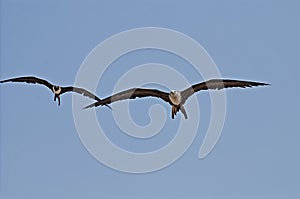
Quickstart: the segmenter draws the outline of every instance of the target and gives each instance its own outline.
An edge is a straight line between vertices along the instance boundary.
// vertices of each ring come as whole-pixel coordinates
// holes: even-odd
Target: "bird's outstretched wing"
[[[85,89],[71,86],[67,87],[62,87],[61,94],[65,93],[66,92],[75,92],[79,94],[81,94],[95,100],[100,101],[100,98],[95,95],[94,94],[90,92]]]
[[[92,99],[94,99],[98,101],[101,101],[101,99],[92,93],[86,90],[86,89],[70,86],[68,87],[62,87],[61,95],[62,94],[66,92],[75,92],[79,94],[81,94],[88,97]],[[111,109],[112,108],[108,105],[104,105],[106,106]]]
[[[50,89],[52,92],[52,89],[53,85],[47,81],[33,76],[29,76],[25,77],[20,77],[8,79],[0,81],[0,83],[11,82],[23,82],[35,84],[39,84],[44,85]]]
[[[223,79],[213,79],[197,84],[196,84],[188,88],[181,92],[182,98],[182,102],[184,103],[190,96],[196,92],[203,90],[216,89],[221,90],[219,89],[230,88],[238,87],[243,88],[257,86],[261,86],[270,85],[270,84],[258,82],[246,81],[237,80]]]
[[[132,88],[134,89],[132,89],[126,90],[115,94],[111,96],[99,101],[84,107],[84,109],[94,107],[106,105],[110,104],[114,102],[129,99],[134,99],[137,97],[141,98],[144,97],[156,97],[160,98],[169,103],[171,103],[170,99],[169,98],[169,94],[165,92],[154,89]]]

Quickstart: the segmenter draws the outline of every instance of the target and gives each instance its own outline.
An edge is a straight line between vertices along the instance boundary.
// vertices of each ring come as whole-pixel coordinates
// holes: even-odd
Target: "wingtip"
[[[9,82],[13,79],[10,78],[9,79],[5,79],[0,81],[0,83],[4,83]]]
[[[251,84],[250,87],[261,86],[271,86],[271,84],[263,82],[252,82],[252,86]]]
[[[82,110],[89,109],[90,108],[97,107],[96,103],[95,103],[88,105],[82,108]],[[108,107],[110,110],[114,110],[110,107],[112,106],[106,105],[104,106]]]
[[[257,86],[271,86],[271,84],[269,83],[261,83]]]
[[[113,110],[112,107],[106,104],[105,106],[109,108],[111,110]]]
[[[82,110],[88,109],[96,106],[93,104],[89,104],[91,105],[88,105],[82,108]]]

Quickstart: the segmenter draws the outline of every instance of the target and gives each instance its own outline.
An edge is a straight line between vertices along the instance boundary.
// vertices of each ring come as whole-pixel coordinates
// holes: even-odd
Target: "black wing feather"
[[[95,100],[100,101],[100,98],[95,95],[94,94],[90,92],[85,89],[71,86],[67,87],[62,87],[61,90],[62,88],[61,94],[65,93],[66,92],[75,92],[79,94],[81,94]]]
[[[188,88],[181,92],[183,99],[183,103],[192,95],[196,92],[203,90],[216,89],[221,90],[219,89],[230,88],[238,87],[243,88],[257,86],[261,86],[270,85],[266,83],[247,81],[236,80],[224,79],[213,79],[202,83],[196,84]]]
[[[29,76],[25,77],[21,77],[13,78],[5,80],[0,81],[0,83],[11,82],[23,82],[35,84],[37,83],[38,84],[45,85],[47,87],[52,91],[52,89],[53,85],[47,81],[33,76]]]
[[[99,101],[84,107],[84,109],[94,107],[106,105],[110,104],[114,102],[129,99],[134,99],[137,97],[141,98],[146,97],[157,97],[162,99],[167,102],[171,104],[168,93],[154,89],[132,88],[134,89],[132,89],[126,90],[115,94],[111,96]]]

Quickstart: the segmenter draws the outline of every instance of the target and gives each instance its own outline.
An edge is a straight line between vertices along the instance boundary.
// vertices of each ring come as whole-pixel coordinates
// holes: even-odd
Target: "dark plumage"
[[[0,81],[0,83],[11,82],[24,82],[28,83],[37,84],[43,85],[49,88],[54,94],[54,100],[55,102],[57,97],[58,101],[58,105],[60,105],[60,95],[67,92],[75,92],[79,94],[83,94],[83,95],[95,100],[100,101],[100,97],[99,99],[97,96],[90,92],[82,88],[72,87],[74,86],[63,87],[57,86],[52,84],[47,81],[46,80],[31,76],[27,76],[29,77],[20,77],[8,79]]]
[[[141,98],[144,97],[157,97],[169,103],[172,107],[172,119],[176,115],[179,110],[183,113],[187,120],[187,114],[183,106],[187,99],[196,92],[203,90],[214,89],[232,88],[237,87],[243,88],[257,86],[264,86],[270,84],[257,82],[247,81],[236,80],[222,79],[213,79],[208,81],[193,85],[190,87],[182,91],[172,91],[169,93],[154,89],[134,88],[117,93],[111,96],[84,107],[84,109],[94,107],[106,105],[110,104],[114,102],[129,99],[134,99],[137,97]]]

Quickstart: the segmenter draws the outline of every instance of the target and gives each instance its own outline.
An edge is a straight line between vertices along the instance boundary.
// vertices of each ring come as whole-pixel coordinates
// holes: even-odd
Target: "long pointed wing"
[[[79,94],[81,94],[95,100],[100,101],[100,98],[95,95],[94,94],[90,92],[85,89],[71,86],[67,87],[62,87],[61,90],[62,88],[61,94],[65,93],[66,92],[75,92]]]
[[[247,81],[236,80],[224,79],[213,79],[208,81],[197,84],[194,85],[181,92],[183,99],[183,103],[193,94],[196,92],[203,90],[214,89],[218,89],[218,90],[226,88],[231,88],[238,87],[243,88],[257,86],[263,86],[268,85],[270,84],[257,82]]]
[[[52,92],[52,89],[53,85],[47,81],[33,76],[28,76],[26,77],[21,77],[13,78],[5,80],[0,81],[0,83],[11,82],[23,82],[35,84],[39,84],[44,85],[50,89]]]
[[[169,99],[169,94],[165,92],[154,89],[132,88],[134,89],[132,89],[126,90],[118,93],[99,101],[84,107],[84,109],[94,107],[106,105],[110,104],[114,102],[129,99],[134,99],[137,97],[141,98],[146,97],[157,97],[169,103],[171,103]]]

